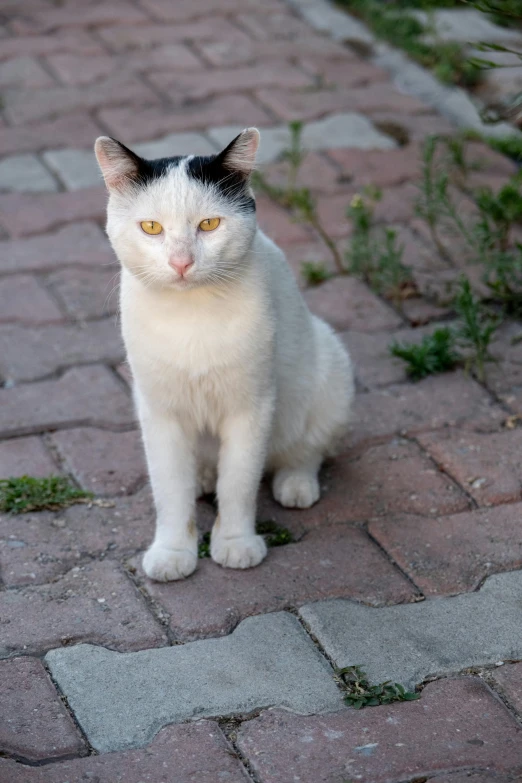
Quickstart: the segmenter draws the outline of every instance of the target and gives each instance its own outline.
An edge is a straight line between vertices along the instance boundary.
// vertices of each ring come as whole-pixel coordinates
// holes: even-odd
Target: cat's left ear
[[[260,134],[256,127],[243,130],[219,155],[219,159],[224,167],[233,171],[239,172],[245,176],[249,176],[255,168],[255,163],[256,155],[260,140]]]
[[[136,154],[115,139],[108,137],[98,137],[95,143],[94,151],[108,190],[117,190],[121,191],[127,185],[138,177],[141,160]]]

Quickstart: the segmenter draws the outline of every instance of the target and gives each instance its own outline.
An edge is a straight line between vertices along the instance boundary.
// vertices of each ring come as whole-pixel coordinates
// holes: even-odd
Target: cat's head
[[[211,156],[173,157],[150,161],[143,159],[117,141],[108,137],[97,138],[95,153],[110,195],[108,207],[107,233],[120,262],[146,285],[184,289],[203,285],[224,284],[237,278],[246,254],[252,243],[256,228],[255,203],[249,182],[259,142],[259,131],[250,127],[237,136],[221,153]]]

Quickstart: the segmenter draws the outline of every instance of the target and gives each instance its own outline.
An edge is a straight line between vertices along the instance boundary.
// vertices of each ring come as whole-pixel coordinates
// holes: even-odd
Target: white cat
[[[211,537],[211,557],[224,567],[247,568],[259,564],[266,555],[266,543],[255,531],[256,497],[263,472],[273,474],[273,495],[285,507],[308,508],[320,498],[318,472],[322,461],[347,427],[354,388],[351,364],[344,347],[327,324],[309,313],[282,252],[257,228],[254,198],[249,183],[259,141],[259,131],[252,127],[242,132],[221,154],[207,157],[190,156],[146,161],[109,137],[98,138],[94,149],[109,192],[107,233],[122,266],[121,307],[123,335],[134,380],[135,402],[141,425],[157,514],[156,535],[142,562],[150,578],[165,581],[188,577],[197,567],[197,532],[194,520],[196,496],[217,489],[219,512]]]

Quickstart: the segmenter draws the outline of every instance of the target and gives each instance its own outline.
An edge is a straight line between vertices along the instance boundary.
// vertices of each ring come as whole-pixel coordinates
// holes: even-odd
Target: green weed
[[[323,262],[302,262],[301,267],[301,274],[306,283],[311,286],[317,286],[329,279],[331,275]]]
[[[344,700],[347,705],[355,709],[361,709],[365,707],[376,706],[395,702],[412,701],[420,698],[420,693],[408,691],[400,684],[387,681],[374,686],[370,684],[366,674],[359,665],[355,665],[336,670],[337,677],[345,692]]]
[[[484,368],[485,362],[491,359],[488,348],[493,335],[499,324],[499,319],[491,316],[480,301],[473,296],[470,283],[467,278],[462,277],[459,282],[459,289],[455,301],[455,308],[459,318],[459,322],[455,332],[455,336],[458,344],[467,354],[465,361],[467,369],[474,368],[480,381],[484,381]]]
[[[480,68],[470,61],[463,46],[457,43],[434,40],[429,42],[426,38],[430,31],[429,27],[407,12],[409,8],[419,8],[428,9],[431,4],[427,3],[383,2],[379,0],[337,0],[340,4],[365,21],[377,36],[386,40],[392,45],[402,49],[414,60],[431,69],[440,80],[446,83],[467,86],[475,85],[480,79],[481,73]]]
[[[257,534],[264,536],[267,546],[274,547],[285,545],[294,542],[293,534],[287,528],[277,525],[275,522],[269,521],[257,522],[256,529]],[[198,554],[199,558],[203,558],[210,557],[210,544],[211,536],[210,532],[205,532],[202,537],[198,547]]]
[[[407,373],[414,380],[419,380],[430,375],[445,372],[454,368],[460,359],[456,351],[455,337],[451,329],[444,327],[435,330],[432,334],[424,336],[420,344],[392,343],[389,350],[393,356],[403,359],[407,364]]]
[[[36,478],[25,475],[17,478],[0,479],[0,512],[16,514],[45,510],[57,510],[78,503],[85,502],[93,498],[93,494],[76,488],[67,477],[57,476],[52,476],[44,478]]]
[[[359,194],[353,197],[347,212],[348,217],[352,223],[352,234],[346,255],[347,271],[365,282],[376,292],[399,303],[406,291],[414,290],[410,272],[402,263],[403,249],[398,243],[396,230],[389,228],[381,229],[373,226],[373,204],[381,195],[376,191],[370,192],[369,197],[364,197]]]

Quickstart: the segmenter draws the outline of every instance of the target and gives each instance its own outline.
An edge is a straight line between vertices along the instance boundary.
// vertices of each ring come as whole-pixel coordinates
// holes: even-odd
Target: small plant
[[[420,698],[420,693],[408,691],[400,684],[387,681],[374,686],[370,684],[366,674],[359,665],[355,665],[336,670],[336,675],[345,692],[344,700],[346,704],[355,709],[361,709],[365,707],[376,706],[397,702],[412,701]]]
[[[483,252],[494,251],[506,252],[509,246],[513,224],[522,220],[522,195],[519,181],[513,177],[496,193],[490,188],[483,188],[477,192],[475,199],[480,212],[480,220],[477,227],[479,238]]]
[[[433,35],[428,39],[431,29],[408,11],[414,8],[428,9],[433,4],[426,2],[404,2],[404,0],[389,0],[385,3],[380,0],[339,0],[348,10],[364,20],[377,36],[402,49],[415,61],[431,69],[440,80],[446,83],[472,86],[480,80],[481,70],[474,62],[470,62],[464,47],[458,43],[437,40]],[[448,4],[437,2],[437,7]]]
[[[407,363],[407,373],[414,380],[419,380],[430,375],[445,372],[454,368],[460,360],[455,348],[455,337],[451,329],[446,327],[437,329],[431,334],[425,336],[420,344],[408,344],[395,342],[389,347],[392,355],[402,359]]]
[[[288,126],[290,133],[290,144],[288,149],[284,150],[281,157],[288,162],[289,166],[287,190],[293,190],[296,188],[297,178],[300,168],[306,156],[306,154],[302,147],[302,139],[303,123],[300,121],[291,121]]]
[[[17,514],[45,510],[57,510],[78,503],[87,502],[93,498],[93,494],[76,488],[67,477],[59,476],[52,476],[44,478],[36,478],[25,475],[17,478],[0,479],[0,512],[5,513]]]
[[[467,370],[474,366],[480,382],[484,380],[484,368],[485,362],[491,359],[488,349],[493,335],[499,324],[499,320],[490,316],[485,309],[483,304],[473,296],[470,283],[467,278],[462,277],[459,282],[459,289],[455,301],[455,308],[460,320],[455,332],[456,339],[461,348],[468,352],[465,362]]]
[[[281,156],[288,164],[288,174],[286,187],[282,188],[271,185],[260,172],[255,172],[253,179],[254,187],[263,191],[281,205],[292,210],[296,219],[310,224],[316,231],[332,255],[337,271],[342,274],[345,272],[341,255],[334,240],[329,236],[320,219],[315,201],[309,188],[297,188],[297,182],[299,171],[306,154],[302,147],[302,137],[303,123],[298,121],[289,123],[290,139],[289,149],[283,151]]]
[[[278,525],[274,522],[270,521],[256,523],[256,530],[257,534],[264,536],[267,546],[272,547],[282,546],[294,542],[292,534],[288,529]],[[198,551],[199,558],[203,558],[210,557],[210,545],[211,535],[209,531],[203,534],[199,544]]]
[[[301,274],[306,283],[311,286],[317,286],[329,279],[331,275],[323,262],[303,262],[301,265]]]
[[[402,263],[403,248],[397,244],[397,232],[390,227],[380,231],[373,226],[373,202],[381,197],[379,191],[373,191],[365,198],[358,193],[354,196],[348,209],[347,216],[352,222],[353,229],[350,243],[346,256],[348,272],[358,277],[368,284],[374,291],[398,302],[415,289],[409,270]]]

